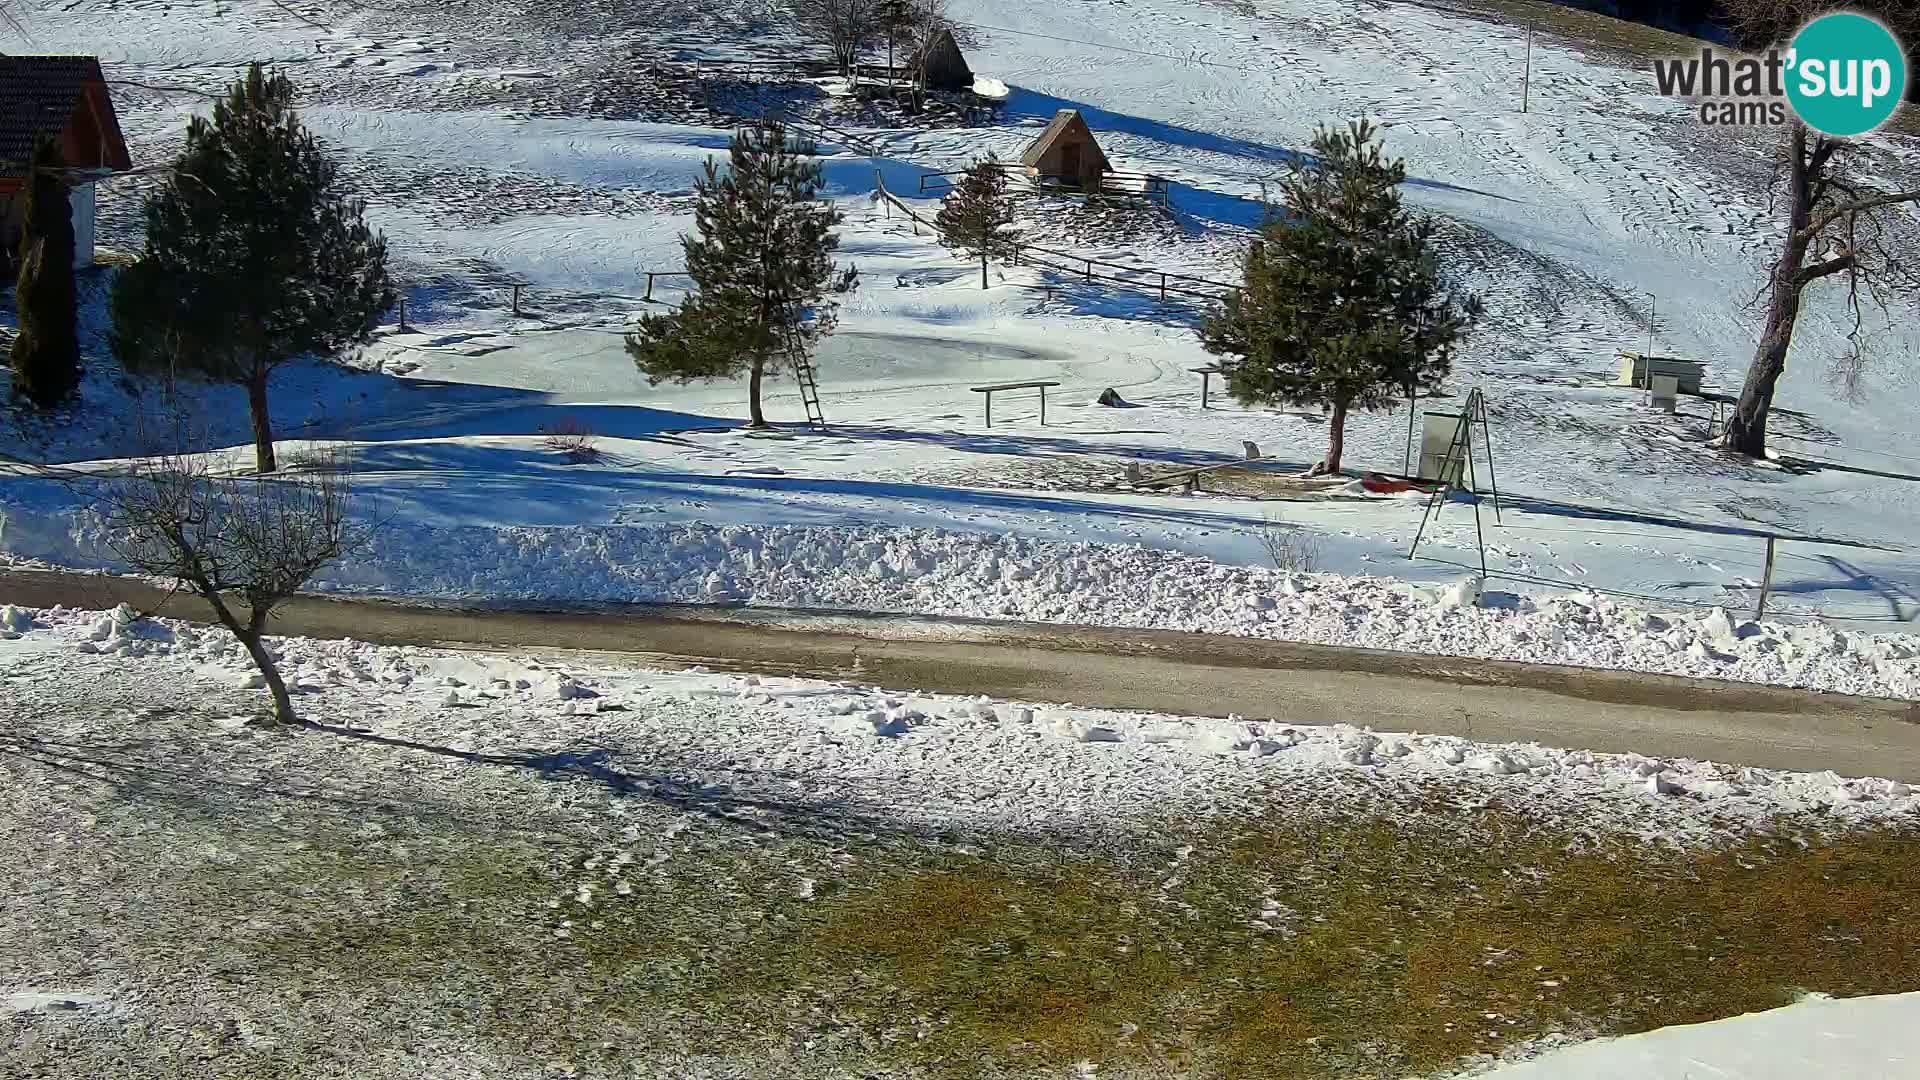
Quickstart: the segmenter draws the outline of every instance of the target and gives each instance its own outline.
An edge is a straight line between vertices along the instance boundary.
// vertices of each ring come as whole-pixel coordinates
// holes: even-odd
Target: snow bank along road
[[[1303,724],[1349,723],[1379,728],[1615,752],[1687,757],[1794,770],[1826,770],[1920,783],[1920,704],[1645,674],[1397,653],[1177,632],[756,609],[637,607],[596,611],[480,610],[306,596],[281,609],[273,629],[278,634],[352,638],[379,643],[569,648],[640,654],[655,662],[712,665],[771,674],[859,680],[869,684],[1123,709],[1256,718]],[[103,609],[120,603],[204,622],[210,616],[197,601],[131,578],[38,571],[0,572],[0,598],[9,603]]]

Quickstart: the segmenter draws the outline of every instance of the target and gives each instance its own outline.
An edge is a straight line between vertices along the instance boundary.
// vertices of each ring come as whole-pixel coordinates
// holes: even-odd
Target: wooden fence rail
[[[1198,276],[1165,271],[1158,268],[1106,260],[1023,242],[1015,242],[1010,246],[1008,262],[1012,265],[1029,265],[1077,276],[1087,283],[1105,282],[1157,294],[1163,301],[1174,295],[1216,300],[1239,290],[1240,286]],[[937,238],[938,227],[887,190],[882,174],[876,169],[876,190],[885,203],[902,210],[914,224],[915,233],[922,224]],[[1120,271],[1138,276],[1128,277],[1096,272],[1096,267]]]
[[[1085,195],[1098,194],[1123,198],[1141,198],[1171,208],[1171,180],[1162,175],[1127,171],[1109,171],[1103,174],[1099,185],[1091,191],[1087,190],[1078,178],[1052,175],[1030,176],[1023,172],[1024,167],[1016,163],[995,162],[996,169],[1018,182],[1022,190],[1047,194]],[[950,189],[956,185],[951,178],[965,175],[965,169],[960,171],[923,173],[919,179],[919,192],[926,195],[930,187],[937,191]]]

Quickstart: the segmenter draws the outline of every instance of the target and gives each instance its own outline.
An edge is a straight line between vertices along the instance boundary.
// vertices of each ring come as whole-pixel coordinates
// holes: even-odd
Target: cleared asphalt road
[[[277,613],[273,632],[398,644],[612,652],[666,667],[700,664],[734,670],[861,681],[885,687],[1191,715],[1230,715],[1303,724],[1339,722],[1497,741],[1536,741],[1561,747],[1701,758],[1768,767],[1882,776],[1920,784],[1920,703],[1840,696],[1664,676],[1306,645],[1240,637],[1023,623],[777,610],[638,606],[592,610],[475,609],[363,599],[304,597]],[[142,610],[210,622],[202,602],[130,579],[76,573],[0,571],[0,602],[102,609],[124,601]]]

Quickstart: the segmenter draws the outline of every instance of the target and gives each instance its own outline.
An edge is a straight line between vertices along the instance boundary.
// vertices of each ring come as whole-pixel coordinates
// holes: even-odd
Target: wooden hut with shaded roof
[[[971,89],[975,81],[975,77],[961,51],[950,28],[942,27],[925,46],[913,55],[909,66],[920,72],[924,79],[924,88],[931,91],[961,91]]]
[[[1096,191],[1112,166],[1095,140],[1089,127],[1078,109],[1060,109],[1044,131],[1028,146],[1022,156],[1022,163],[1033,177],[1041,183],[1059,183]]]

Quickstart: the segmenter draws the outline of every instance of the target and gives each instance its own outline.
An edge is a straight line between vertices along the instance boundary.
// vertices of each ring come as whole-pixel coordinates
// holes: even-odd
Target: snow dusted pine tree
[[[1459,298],[1444,288],[1430,249],[1431,222],[1402,208],[1397,186],[1406,178],[1402,161],[1386,162],[1369,123],[1360,120],[1339,131],[1322,127],[1313,141],[1313,158],[1295,164],[1282,189],[1285,208],[1273,208],[1246,258],[1243,284],[1202,325],[1202,344],[1209,352],[1229,358],[1221,365],[1230,392],[1244,404],[1319,404],[1330,411],[1328,449],[1312,473],[1337,473],[1341,470],[1345,422],[1351,409],[1391,408],[1399,396],[1437,385],[1450,371],[1453,347],[1480,312],[1477,297]]]
[[[144,255],[118,277],[111,300],[114,351],[130,367],[169,375],[196,373],[247,387],[260,473],[276,469],[267,391],[273,369],[300,355],[332,353],[367,339],[379,315],[395,302],[386,267],[386,242],[364,225],[362,204],[340,194],[335,166],[296,117],[291,82],[254,64],[207,119],[196,116],[189,125],[185,147],[146,204],[147,234]]]
[[[975,162],[967,168],[960,181],[944,200],[935,222],[942,241],[949,248],[977,255],[980,259],[982,289],[988,288],[988,264],[990,256],[1002,254],[1012,246],[1006,231],[1013,221],[1013,206],[1007,190],[1007,177],[997,160],[991,154],[986,160]]]
[[[857,270],[833,264],[841,213],[828,201],[816,198],[824,175],[811,146],[790,138],[782,123],[768,121],[737,131],[729,144],[729,166],[723,174],[711,158],[696,185],[696,235],[681,238],[687,269],[695,284],[695,293],[672,313],[645,317],[627,339],[627,350],[650,382],[732,378],[748,373],[751,427],[767,427],[761,404],[764,375],[806,360],[837,324],[838,297],[858,287]]]
[[[31,159],[24,214],[15,297],[19,323],[11,351],[12,391],[44,408],[59,404],[72,394],[80,380],[79,348],[76,324],[77,301],[74,277],[75,240],[67,185],[62,178],[63,161],[52,139],[38,140]]]

